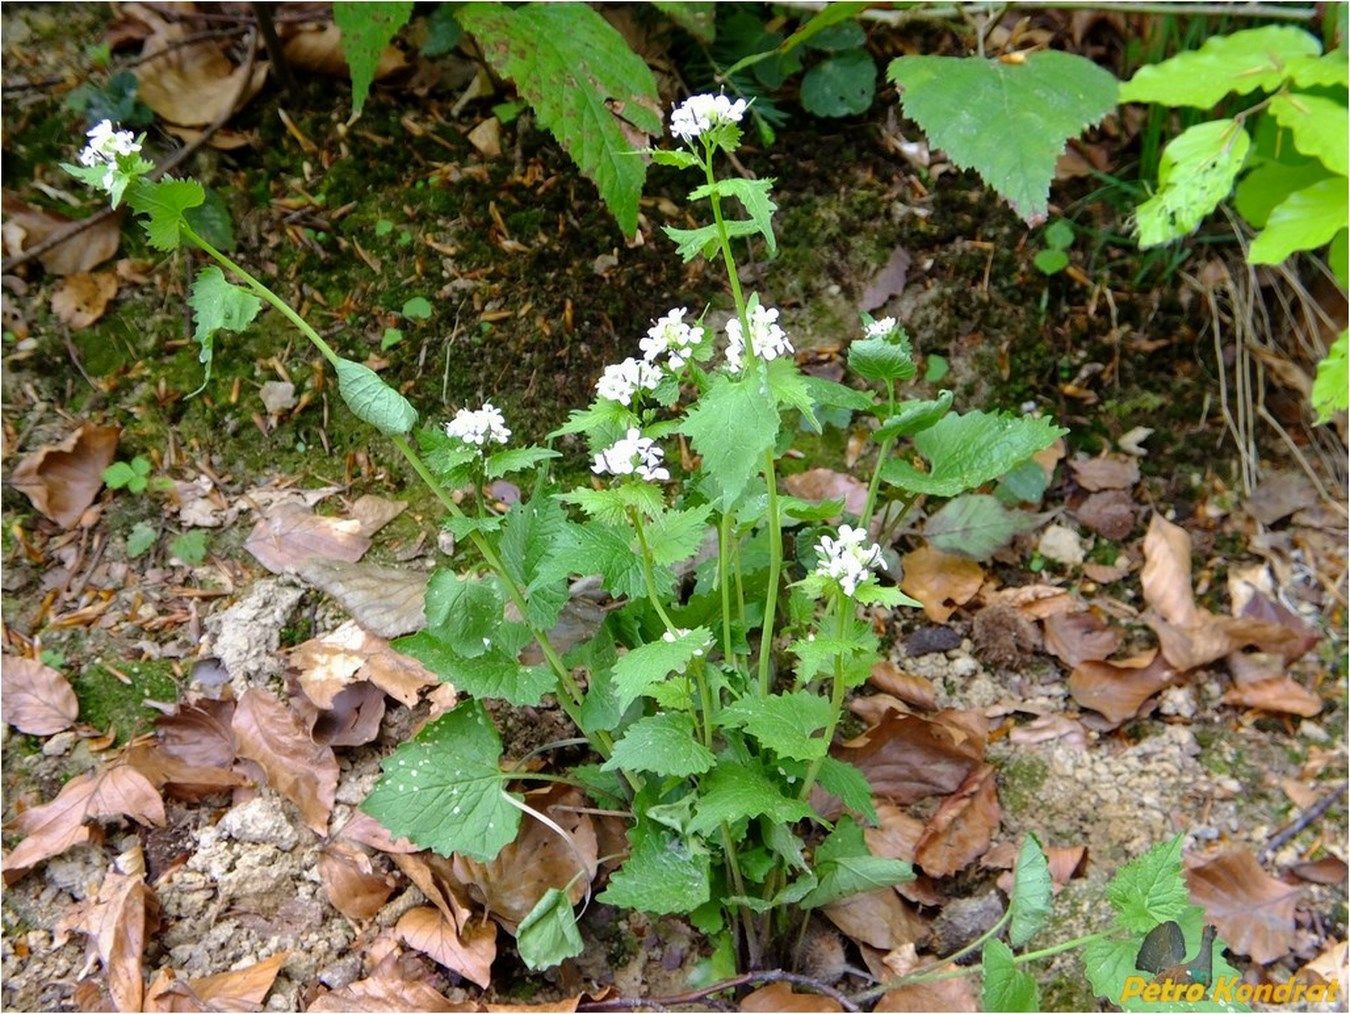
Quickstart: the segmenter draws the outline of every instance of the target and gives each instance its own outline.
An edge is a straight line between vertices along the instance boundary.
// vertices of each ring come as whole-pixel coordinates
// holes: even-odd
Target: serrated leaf
[[[631,410],[620,403],[609,399],[599,399],[586,409],[572,411],[564,424],[549,434],[549,440],[572,433],[586,433],[592,450],[607,448],[624,435],[627,429],[639,425],[639,420]]]
[[[855,411],[868,411],[875,407],[875,398],[870,392],[860,391],[834,381],[805,374],[803,378],[808,393],[816,404],[827,407],[847,409]]]
[[[812,432],[821,432],[821,427],[815,413],[816,403],[811,394],[811,389],[807,383],[807,376],[800,372],[793,357],[781,357],[765,364],[765,370],[771,392],[780,406],[797,409],[802,415],[803,421]]]
[[[695,554],[701,546],[708,531],[707,519],[711,509],[711,505],[703,505],[682,510],[664,510],[645,529],[645,536],[653,561],[658,565],[672,565],[687,559]]]
[[[709,900],[711,893],[711,866],[709,852],[700,842],[686,838],[644,820],[630,832],[631,852],[621,868],[612,875],[607,889],[596,899],[619,908],[629,908],[654,914],[679,914],[691,912]]]
[[[453,516],[445,518],[444,527],[454,535],[456,539],[464,539],[474,533],[486,534],[495,532],[500,529],[504,519],[499,516],[473,517],[466,516]]]
[[[1251,1010],[1248,1004],[1211,998],[1213,992],[1207,989],[1201,1001],[1144,1002],[1137,995],[1124,1000],[1126,979],[1150,980],[1151,976],[1135,965],[1142,941],[1142,935],[1125,938],[1100,938],[1089,942],[1083,949],[1082,962],[1089,982],[1097,995],[1128,1011],[1155,1012],[1230,1012]],[[1241,982],[1241,976],[1223,956],[1223,944],[1216,940],[1212,945],[1212,973],[1215,981],[1232,977],[1230,981]],[[1197,949],[1203,917],[1191,919],[1189,925],[1182,925],[1189,947]]]
[[[351,75],[353,116],[360,115],[384,50],[410,18],[414,4],[408,0],[369,0],[369,2],[334,2],[333,7],[333,19],[341,34],[340,43]]]
[[[849,817],[843,817],[815,853],[814,872],[818,879],[815,887],[801,899],[800,906],[806,909],[816,908],[856,894],[888,887],[913,880],[915,875],[910,865],[902,861],[874,856],[869,851],[862,830]]]
[[[476,658],[490,650],[490,637],[503,622],[503,605],[495,583],[483,580],[466,580],[447,568],[434,572],[428,582],[425,598],[425,610],[428,631],[463,658]]]
[[[126,551],[128,558],[135,559],[141,556],[152,547],[157,540],[158,534],[154,527],[146,522],[142,521],[133,526],[126,540]]]
[[[694,449],[702,458],[703,467],[719,492],[715,505],[724,510],[731,509],[749,483],[759,472],[766,452],[773,447],[777,436],[779,417],[775,400],[753,368],[744,379],[733,380],[720,373],[681,424],[681,432],[690,437]]]
[[[776,254],[777,246],[771,218],[778,207],[769,196],[775,182],[774,178],[748,179],[740,177],[731,177],[695,188],[689,195],[690,201],[708,198],[715,193],[720,197],[736,197],[746,209],[755,228],[765,239],[769,254]]]
[[[1040,1010],[1038,986],[1034,978],[1028,973],[1020,970],[1014,962],[1014,955],[1008,945],[997,939],[990,939],[983,948],[981,968],[982,982],[982,998],[981,1009],[988,1011],[1023,1012]]]
[[[686,169],[695,167],[701,164],[698,158],[690,152],[682,149],[652,149],[650,154],[655,164],[673,167],[679,169]]]
[[[950,500],[924,523],[924,536],[931,545],[946,552],[956,553],[980,561],[986,560],[1009,543],[1016,535],[1033,530],[1045,522],[1051,515],[1008,510],[994,496],[986,494],[966,494]]]
[[[682,713],[662,713],[635,721],[615,745],[613,754],[602,769],[650,772],[660,776],[682,777],[707,771],[715,765],[717,759],[697,738],[692,716]]]
[[[397,837],[403,837],[446,856],[456,852],[482,862],[491,861],[517,834],[521,813],[506,796],[499,767],[502,750],[500,739],[480,702],[466,702],[427,725],[414,739],[401,746],[383,762],[383,776],[360,807]]]
[[[154,182],[138,178],[127,190],[127,202],[133,210],[147,218],[142,222],[151,248],[167,252],[177,249],[180,244],[182,228],[185,224],[184,212],[203,203],[206,195],[202,186],[194,180],[165,180]]]
[[[1009,938],[1014,947],[1022,947],[1044,926],[1050,915],[1053,896],[1053,884],[1046,857],[1036,836],[1029,833],[1022,844],[1014,869],[1014,882],[1009,901],[1010,915]]]
[[[1016,64],[973,57],[906,56],[893,60],[887,77],[903,89],[901,99],[905,114],[920,124],[933,146],[943,149],[956,166],[975,169],[1029,223],[1045,217],[1055,166],[1068,140],[1099,121],[1117,106],[1117,82],[1111,74],[1085,58],[1058,51],[1042,51]]]
[[[773,821],[789,823],[812,816],[814,812],[803,801],[786,797],[774,782],[758,771],[735,762],[723,761],[704,779],[689,830],[695,833],[705,834],[725,823],[729,824],[741,819],[764,816]]]
[[[517,949],[526,966],[534,971],[555,966],[564,960],[582,953],[584,945],[578,929],[571,901],[566,893],[556,888],[549,888],[517,927],[516,938]]]
[[[513,10],[496,3],[463,5],[458,12],[462,25],[475,36],[485,56],[499,73],[515,82],[520,95],[531,103],[540,123],[554,135],[586,176],[593,180],[624,233],[630,236],[636,232],[638,203],[647,170],[639,153],[646,148],[646,137],[661,134],[663,123],[655,82],[644,60],[629,48],[622,35],[598,13],[584,5],[529,4]]]
[[[573,575],[587,576],[600,575],[604,588],[616,597],[638,598],[646,595],[645,580],[641,566],[641,558],[632,550],[629,531],[596,522],[582,525],[570,525],[541,569],[540,577],[565,579]],[[657,568],[655,575],[658,591],[669,587],[674,577],[667,568]]]
[[[1301,94],[1282,94],[1274,97],[1268,107],[1270,115],[1291,132],[1295,148],[1305,155],[1318,159],[1329,169],[1343,176],[1350,172],[1350,120],[1345,103],[1320,96]]]
[[[694,0],[654,0],[652,5],[669,17],[701,42],[710,43],[714,41],[716,34],[716,4],[712,2],[694,2]]]
[[[1191,906],[1188,889],[1182,872],[1181,853],[1182,839],[1179,835],[1156,846],[1119,869],[1108,885],[1107,896],[1116,913],[1118,925],[1136,932],[1146,932],[1161,922],[1180,919]]]
[[[905,381],[913,378],[917,370],[908,336],[901,330],[891,339],[884,337],[857,339],[849,345],[847,357],[849,369],[865,379],[877,381]]]
[[[624,710],[653,685],[688,665],[710,643],[711,635],[707,628],[699,627],[676,636],[672,641],[661,639],[644,644],[631,650],[617,661],[613,668],[613,683],[620,710]]]
[[[1027,458],[1048,446],[1067,432],[1048,419],[1033,417],[1021,418],[974,411],[963,414],[949,414],[914,437],[915,448],[932,463],[929,472],[920,472],[905,460],[893,459],[882,467],[883,479],[908,491],[950,497],[996,479]]]
[[[781,757],[802,760],[811,760],[825,756],[828,745],[824,738],[814,735],[829,723],[831,709],[829,699],[804,690],[762,697],[748,696],[723,709],[720,716],[723,725],[733,728],[742,728],[763,746],[772,750]]]
[[[524,666],[514,655],[495,646],[472,658],[462,656],[432,632],[424,630],[394,641],[395,650],[416,659],[445,682],[453,684],[458,690],[475,697],[501,699],[518,706],[534,706],[540,703],[544,695],[555,690],[554,676],[546,665]]]
[[[514,448],[498,452],[487,457],[484,466],[485,476],[490,479],[499,478],[505,475],[526,470],[543,461],[560,457],[559,453],[550,449],[536,446]]]
[[[629,482],[601,490],[580,488],[556,496],[560,502],[576,504],[588,517],[604,525],[623,526],[629,523],[628,513],[630,509],[637,509],[649,518],[659,514],[664,507],[664,496],[659,487],[649,483]]]
[[[1346,330],[1342,330],[1325,357],[1318,365],[1311,396],[1312,403],[1318,414],[1318,423],[1327,422],[1335,412],[1345,410],[1350,402],[1350,352]]]
[[[199,359],[205,366],[205,375],[201,385],[194,394],[205,388],[210,379],[213,360],[215,334],[221,330],[240,332],[250,324],[262,307],[260,299],[241,287],[230,283],[218,266],[208,266],[200,271],[193,283],[188,302],[194,313],[195,322],[194,339],[201,344]]]
[[[1140,248],[1147,248],[1187,235],[1231,192],[1234,181],[1244,165],[1250,145],[1250,137],[1237,120],[1223,119],[1199,124],[1186,130],[1167,145],[1160,159],[1157,192],[1135,210]]]
[[[527,593],[526,619],[535,629],[550,630],[557,621],[568,596],[566,583],[547,571],[547,561],[564,536],[567,521],[559,502],[552,497],[541,495],[532,500],[515,504],[504,520],[498,549],[507,572]]]
[[[692,229],[685,229],[667,226],[662,226],[663,231],[676,245],[683,262],[687,263],[697,256],[711,257],[719,242],[720,233],[718,227],[714,224]],[[731,219],[723,223],[729,238],[735,238],[753,235],[759,232],[759,226],[752,220]]]
[[[177,536],[170,544],[169,550],[170,554],[189,566],[200,566],[205,560],[207,555],[208,533],[200,528]]]
[[[814,115],[833,118],[861,115],[871,107],[874,98],[877,69],[874,59],[864,48],[847,50],[820,62],[811,67],[803,77],[800,88],[800,98],[803,108]]]
[[[1316,38],[1302,29],[1285,25],[1270,25],[1224,35],[1211,35],[1199,50],[1184,52],[1159,63],[1143,66],[1131,80],[1120,85],[1119,96],[1120,102],[1155,102],[1168,107],[1187,106],[1208,109],[1229,93],[1246,94],[1256,90],[1273,91],[1283,83],[1289,72],[1289,62],[1300,57],[1319,55],[1321,47]]]
[[[1252,264],[1279,264],[1294,252],[1318,248],[1329,242],[1346,224],[1350,209],[1347,200],[1346,178],[1342,176],[1332,176],[1293,193],[1272,210],[1263,229],[1252,242],[1248,251],[1248,261]]]
[[[861,815],[871,824],[875,825],[878,821],[878,816],[872,800],[871,786],[862,772],[851,763],[827,755],[822,759],[817,776],[818,784],[823,790],[840,800],[845,807]]]

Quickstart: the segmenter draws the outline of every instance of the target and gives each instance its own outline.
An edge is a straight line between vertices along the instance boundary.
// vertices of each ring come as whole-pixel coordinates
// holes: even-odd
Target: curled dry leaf
[[[873,685],[903,702],[923,711],[931,711],[937,708],[936,694],[931,680],[925,677],[906,673],[889,660],[882,660],[874,665],[870,675],[869,680]]]
[[[95,273],[81,272],[67,276],[52,295],[51,304],[52,312],[59,320],[75,329],[83,329],[102,317],[108,305],[117,294],[120,282],[115,272],[105,271]]]
[[[866,504],[867,486],[851,475],[824,468],[815,468],[785,477],[782,484],[792,495],[806,501],[817,502],[833,499],[843,499],[845,511],[860,517]]]
[[[137,743],[128,748],[123,757],[124,763],[140,773],[155,787],[163,789],[176,798],[193,800],[250,784],[250,780],[242,774],[229,768],[213,766],[194,766],[180,760],[157,745],[146,743]]]
[[[411,854],[419,851],[419,847],[405,839],[394,839],[384,827],[363,811],[356,811],[344,826],[339,834],[339,838],[370,846],[379,851],[390,854]]]
[[[180,705],[176,713],[159,717],[156,724],[156,737],[161,750],[170,757],[190,767],[227,768],[232,764],[236,754],[235,738],[231,725],[234,703],[204,699],[194,703]]]
[[[330,709],[337,694],[351,683],[364,680],[373,683],[408,707],[416,706],[421,688],[439,684],[438,678],[417,661],[394,651],[385,639],[365,631],[355,621],[348,621],[330,633],[303,643],[290,652],[290,662],[299,672],[299,682],[307,697],[319,708]]]
[[[915,859],[924,871],[933,876],[949,876],[965,868],[988,849],[1001,818],[993,767],[983,765],[971,773],[956,793],[944,800],[930,820],[916,846]]]
[[[477,1011],[479,1007],[474,1003],[459,1003],[450,1000],[438,992],[422,978],[409,978],[398,965],[392,953],[375,968],[370,976],[318,996],[307,1007],[307,1011],[356,1012],[445,1012]]]
[[[350,842],[339,839],[326,845],[319,856],[319,873],[326,894],[331,904],[346,917],[355,921],[365,921],[374,917],[384,905],[395,886],[393,878],[375,870],[369,856]]]
[[[812,993],[797,993],[787,982],[776,982],[754,991],[740,1001],[739,1010],[745,1012],[763,1012],[769,1014],[776,1012],[837,1012],[843,1009],[838,1002],[828,997]]]
[[[349,73],[342,47],[340,29],[330,21],[279,26],[283,39],[283,52],[288,62],[296,68],[334,76],[346,77]],[[376,81],[383,80],[405,69],[408,65],[407,57],[399,48],[391,43],[382,50],[373,76]]]
[[[362,525],[359,520],[316,515],[311,511],[291,506],[280,506],[267,512],[255,526],[243,546],[271,572],[281,574],[299,569],[300,565],[311,558],[356,563],[370,547],[372,541],[361,533]]]
[[[1235,952],[1249,956],[1258,963],[1264,964],[1277,960],[1290,952],[1296,944],[1295,911],[1299,890],[1268,875],[1250,852],[1240,848],[1225,851],[1206,862],[1187,870],[1186,877],[1192,900],[1205,909],[1207,920],[1217,927],[1222,938]]]
[[[37,660],[5,655],[0,666],[0,713],[6,723],[30,735],[50,735],[68,728],[78,716],[78,700],[68,681],[61,673]]]
[[[443,966],[486,989],[491,983],[490,967],[496,955],[497,925],[490,921],[470,922],[461,929],[447,919],[435,906],[420,906],[405,913],[395,926],[395,932],[407,945],[426,954]]]
[[[869,851],[879,857],[896,859],[913,864],[915,860],[915,848],[924,830],[924,822],[891,803],[877,802],[875,806],[879,822],[876,828],[864,828],[864,835]],[[935,907],[943,901],[929,877],[919,873],[914,879],[895,885],[895,890],[911,903]]]
[[[987,731],[984,717],[972,712],[960,712],[948,709],[927,717],[889,712],[880,723],[836,750],[838,757],[858,767],[865,775],[875,793],[895,803],[908,804],[933,795],[947,795],[957,790],[975,767],[983,761]]]
[[[1134,717],[1146,701],[1170,683],[1176,674],[1158,651],[1152,649],[1139,655],[1119,661],[1084,661],[1072,671],[1068,684],[1070,693],[1080,705],[1098,712],[1114,725],[1118,725]]]
[[[1071,668],[1076,667],[1083,662],[1104,660],[1114,653],[1121,644],[1121,633],[1110,627],[1099,614],[1091,610],[1081,612],[1052,614],[1043,620],[1044,648]]]
[[[208,39],[193,43],[182,44],[190,29],[187,22],[169,21],[143,7],[153,30],[142,50],[142,59],[134,69],[138,82],[137,98],[170,124],[191,127],[201,127],[227,117],[237,105],[242,105],[262,87],[268,72],[266,61],[234,66],[225,55],[219,40]]]
[[[333,699],[331,708],[321,711],[302,693],[296,692],[290,699],[290,705],[314,741],[325,746],[358,746],[372,742],[377,738],[386,709],[384,693],[372,683],[359,682],[342,689]]]
[[[142,1011],[144,988],[142,964],[147,937],[158,926],[158,903],[151,889],[145,884],[143,871],[127,875],[114,869],[109,871],[84,915],[82,930],[90,936],[105,973],[107,989],[117,1011]]]
[[[114,256],[120,243],[121,217],[113,214],[37,256],[47,273],[65,276],[89,271]],[[38,245],[54,233],[70,225],[72,220],[62,215],[30,206],[13,194],[5,193],[3,197],[4,222],[1,227],[6,255],[15,256]]]
[[[457,926],[467,926],[473,914],[468,902],[464,884],[459,880],[450,858],[429,851],[413,854],[393,854],[394,863],[436,908],[451,922]]]
[[[1340,998],[1350,994],[1350,941],[1341,941],[1331,945],[1321,954],[1301,968],[1296,976],[1302,981],[1329,983],[1337,983]]]
[[[1224,703],[1276,713],[1291,714],[1303,717],[1313,717],[1321,712],[1323,703],[1319,696],[1290,677],[1283,676],[1276,678],[1237,683],[1223,697]]]
[[[239,756],[257,762],[265,772],[269,785],[288,798],[298,807],[307,826],[321,836],[326,834],[328,819],[333,807],[338,776],[338,766],[331,748],[314,743],[304,729],[298,716],[270,693],[250,688],[239,701],[232,720]]]
[[[146,991],[144,1010],[148,1012],[161,1011],[211,1011],[260,1009],[280,970],[290,956],[290,951],[284,951],[244,968],[186,980],[178,979],[172,969],[161,969]]]
[[[1137,484],[1141,478],[1137,459],[1123,455],[1107,454],[1097,458],[1089,458],[1080,454],[1068,462],[1068,467],[1078,485],[1091,492],[1106,490],[1126,490]]]
[[[86,423],[59,443],[42,447],[24,457],[15,468],[10,478],[11,484],[25,494],[37,510],[66,529],[75,527],[85,510],[92,504],[103,484],[102,473],[114,459],[120,431],[118,427],[104,427]]]
[[[892,990],[884,995],[873,1009],[880,1012],[933,1012],[948,1011],[973,1012],[979,1009],[969,977],[962,976],[951,979],[917,983]],[[886,955],[881,968],[876,969],[884,978],[896,978],[914,971],[927,960],[919,958],[913,944],[897,949]],[[933,971],[958,971],[955,963],[940,967],[935,967]]]
[[[944,623],[956,609],[970,601],[980,589],[983,582],[983,570],[976,561],[925,546],[906,555],[902,560],[903,578],[900,584],[903,591],[922,602],[927,616],[936,623]]]
[[[852,895],[822,907],[821,911],[842,933],[857,942],[888,951],[907,943],[914,945],[928,935],[928,922],[890,887],[877,890]]]
[[[428,576],[426,572],[368,564],[348,563],[335,560],[311,558],[299,565],[298,574],[302,579],[335,599],[361,627],[381,637],[392,638],[419,630],[426,626],[424,602]]]

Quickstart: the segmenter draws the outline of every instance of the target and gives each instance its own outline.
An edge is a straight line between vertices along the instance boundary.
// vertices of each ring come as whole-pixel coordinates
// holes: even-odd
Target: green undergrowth
[[[172,662],[164,661],[127,662],[119,660],[107,665],[96,663],[90,664],[72,677],[71,682],[79,701],[80,721],[103,731],[116,730],[118,744],[150,730],[161,712],[145,704],[146,699],[167,703],[177,700],[179,689]],[[112,667],[131,682],[125,683],[114,674]]]

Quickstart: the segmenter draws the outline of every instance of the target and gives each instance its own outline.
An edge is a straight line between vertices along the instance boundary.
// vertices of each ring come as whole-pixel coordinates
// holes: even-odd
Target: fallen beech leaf
[[[363,811],[357,811],[344,826],[339,834],[340,838],[367,845],[379,851],[391,854],[410,854],[420,851],[419,847],[405,839],[394,839],[384,827]]]
[[[360,497],[352,504],[348,512],[349,516],[361,523],[361,534],[367,537],[372,537],[380,530],[400,515],[407,507],[407,501],[389,499],[368,494]]]
[[[824,468],[816,468],[785,477],[782,484],[794,497],[814,503],[832,499],[843,499],[845,511],[860,517],[867,500],[867,486],[851,475]]]
[[[957,792],[943,801],[930,820],[916,846],[915,859],[924,872],[936,877],[949,876],[965,868],[988,849],[1001,818],[1001,809],[998,801],[993,768],[984,764],[971,773]]]
[[[1255,520],[1268,527],[1299,510],[1313,506],[1318,503],[1318,494],[1310,479],[1303,471],[1275,470],[1266,472],[1245,503],[1247,510]]]
[[[1267,964],[1289,953],[1296,944],[1295,910],[1300,890],[1269,876],[1250,852],[1244,849],[1230,849],[1185,872],[1192,900],[1205,909],[1207,920],[1215,925],[1224,941],[1237,953],[1247,955],[1260,964]]]
[[[270,511],[256,524],[243,546],[271,572],[281,574],[296,570],[308,559],[315,558],[356,563],[370,547],[372,541],[361,533],[362,524],[359,520],[321,516],[300,508],[285,506]]]
[[[0,714],[5,722],[30,735],[50,735],[68,728],[78,716],[78,700],[68,681],[61,673],[37,660],[6,654],[0,667]]]
[[[888,952],[906,943],[917,943],[928,935],[928,922],[890,887],[852,895],[822,907],[821,911],[840,931],[853,940]]]
[[[191,800],[250,784],[250,779],[233,769],[214,766],[199,767],[185,763],[155,744],[139,743],[129,747],[123,757],[124,763],[139,772],[155,787],[168,790],[170,794],[178,798]]]
[[[860,309],[869,313],[879,309],[892,297],[900,294],[906,286],[907,275],[912,259],[907,249],[901,246],[896,246],[885,264],[874,276],[867,286],[858,304]]]
[[[1068,716],[1060,714],[1039,715],[1027,724],[1014,728],[1009,735],[1009,741],[1015,745],[1029,745],[1063,739],[1075,748],[1080,750],[1086,748],[1086,730],[1080,722]]]
[[[89,271],[114,256],[120,243],[121,231],[121,216],[120,212],[86,228],[76,235],[58,244],[37,257],[47,273],[63,276]],[[37,246],[55,232],[68,226],[72,220],[65,216],[30,206],[14,195],[6,192],[3,197],[4,222],[2,227],[4,247],[7,254],[13,256]]]
[[[314,742],[328,747],[365,745],[378,738],[381,724],[386,710],[384,693],[372,683],[359,682],[344,688],[335,695],[330,709],[320,710],[302,693],[296,693],[290,699],[290,705]]]
[[[1071,668],[1076,667],[1083,662],[1105,660],[1117,650],[1121,642],[1121,633],[1112,628],[1094,611],[1054,614],[1043,620],[1044,648]]]
[[[1108,490],[1092,494],[1071,510],[1072,515],[1089,529],[1106,538],[1118,542],[1127,538],[1134,530],[1139,508],[1125,491],[1119,490]]]
[[[1052,893],[1057,894],[1072,879],[1085,875],[1087,848],[1083,846],[1050,846],[1045,849],[1052,882]],[[1015,879],[1012,871],[1018,848],[1009,841],[1005,859],[1001,856],[998,865],[990,864],[990,868],[1002,868],[1008,871],[998,876],[997,885],[1005,894],[1011,895]],[[988,853],[980,862],[984,866],[989,857]]]
[[[1143,654],[1119,661],[1085,661],[1075,668],[1068,679],[1070,695],[1082,706],[1097,711],[1113,724],[1118,725],[1134,717],[1146,701],[1170,683],[1176,674],[1158,651],[1150,650]]]
[[[103,484],[102,473],[114,459],[120,431],[118,427],[104,427],[86,423],[57,444],[43,447],[27,455],[18,463],[10,477],[10,484],[25,494],[37,510],[67,530],[76,526],[85,510],[92,504]]]
[[[1274,636],[1262,646],[1263,650],[1279,652],[1286,662],[1293,662],[1317,645],[1323,639],[1318,631],[1287,607],[1259,591],[1248,596],[1237,614],[1240,619],[1273,625],[1287,631],[1287,637]]]
[[[1319,860],[1292,864],[1289,871],[1301,879],[1318,884],[1330,885],[1345,884],[1350,870],[1344,860],[1334,856],[1327,856]]]
[[[1091,492],[1106,490],[1126,490],[1137,484],[1141,478],[1137,460],[1128,456],[1108,454],[1097,458],[1090,458],[1080,455],[1068,462],[1068,467],[1076,482],[1083,488]]]
[[[160,717],[156,724],[156,735],[159,746],[164,753],[190,767],[227,768],[232,764],[236,755],[235,737],[230,725],[234,708],[233,702],[203,700],[193,704],[181,704],[175,714]]]
[[[299,576],[337,601],[361,627],[381,637],[392,638],[419,630],[426,626],[424,603],[428,574],[423,571],[320,559],[305,560],[298,569]]]
[[[321,836],[326,834],[328,819],[333,807],[338,776],[338,766],[331,747],[316,745],[306,733],[297,715],[267,691],[249,689],[240,699],[233,715],[232,726],[238,745],[238,755],[256,762],[263,768],[270,786],[291,800],[298,807],[307,826]]]
[[[1122,553],[1117,559],[1117,563],[1109,565],[1088,561],[1083,564],[1082,571],[1087,578],[1101,585],[1109,585],[1121,579],[1130,573],[1133,568],[1133,562]]]
[[[906,673],[893,663],[883,659],[874,665],[870,675],[869,680],[873,685],[907,704],[924,711],[936,710],[937,706],[936,694],[932,681],[925,677]]]
[[[94,273],[82,272],[67,276],[53,293],[51,304],[53,315],[74,329],[83,329],[102,317],[109,303],[117,294],[119,287],[117,275],[110,271]]]
[[[185,23],[160,20],[143,46],[141,61],[133,68],[138,81],[137,98],[170,124],[192,127],[204,126],[229,115],[236,106],[241,106],[261,88],[268,73],[268,63],[260,62],[236,66],[231,63],[216,39],[182,45],[188,29]]]
[[[372,975],[316,997],[307,1007],[307,1011],[342,1012],[432,1012],[467,1012],[480,1010],[478,1004],[472,1002],[462,1003],[452,1001],[441,994],[425,981],[406,977],[394,968],[392,963],[381,962]]]
[[[1304,717],[1312,717],[1320,713],[1324,703],[1316,694],[1289,677],[1279,677],[1271,679],[1239,683],[1226,692],[1222,700],[1226,703],[1270,712],[1292,714]]]
[[[894,989],[882,996],[873,1009],[877,1011],[896,1012],[929,1012],[950,1011],[973,1012],[979,1009],[970,979],[963,976],[950,979],[919,983]],[[886,954],[879,967],[874,967],[874,973],[887,978],[901,977],[917,969],[920,964],[914,945],[908,944]],[[934,971],[957,971],[955,963],[942,966],[934,966]]]
[[[342,47],[340,29],[330,21],[305,24],[294,24],[283,28],[283,52],[288,62],[295,68],[331,75],[346,77],[349,73]],[[382,50],[374,74],[374,80],[380,81],[408,67],[408,59],[400,49],[391,43]]]
[[[1140,577],[1145,602],[1168,624],[1185,627],[1193,625],[1197,618],[1197,609],[1193,597],[1191,577],[1191,539],[1186,531],[1155,513],[1152,518],[1144,542],[1145,561]]]
[[[158,924],[158,904],[153,893],[145,883],[143,871],[128,875],[113,869],[105,877],[83,918],[82,930],[91,937],[105,974],[107,988],[117,1011],[141,1011],[144,992],[142,965],[147,936]]]
[[[915,847],[924,830],[924,822],[891,803],[877,801],[875,805],[879,822],[876,828],[864,828],[864,835],[869,851],[878,857],[896,859],[913,864],[915,860]],[[912,903],[933,907],[941,905],[943,900],[930,879],[921,872],[914,879],[894,886],[895,890]]]
[[[763,1012],[769,1014],[776,1012],[837,1012],[843,1009],[837,1001],[817,993],[797,993],[787,982],[776,982],[752,992],[741,1000],[739,1010],[745,1012]]]
[[[1343,998],[1350,993],[1350,941],[1341,941],[1331,945],[1324,952],[1301,968],[1296,977],[1302,981],[1311,981],[1329,984],[1336,983],[1338,987],[1338,995]]]
[[[443,966],[486,989],[491,983],[490,967],[496,955],[497,925],[491,921],[471,922],[461,930],[433,906],[423,906],[409,910],[401,917],[395,927],[395,932],[407,945],[427,954]]]
[[[408,707],[416,706],[421,688],[437,685],[440,680],[419,662],[393,650],[385,639],[365,631],[355,621],[348,621],[330,633],[303,643],[290,651],[291,664],[300,671],[299,682],[307,697],[320,708],[331,708],[336,694],[353,682],[364,680],[372,682]]]
[[[946,795],[956,791],[973,769],[983,761],[985,745],[982,717],[944,709],[929,717],[889,712],[878,725],[843,745],[836,752],[839,758],[855,765],[864,773],[875,793],[896,803],[908,804],[933,795]]]
[[[241,969],[190,979],[187,983],[198,999],[210,1005],[209,1010],[241,1010],[247,1005],[261,1006],[272,986],[278,973],[290,956],[290,951],[283,951]]]
[[[337,840],[324,847],[319,856],[319,873],[327,896],[331,904],[346,917],[355,921],[365,921],[373,918],[384,905],[395,886],[394,878],[376,872],[369,856],[348,841]]]
[[[467,926],[473,914],[464,891],[464,886],[454,870],[452,859],[429,851],[413,854],[393,854],[393,862],[423,894],[448,920],[457,926]]]
[[[1004,604],[1016,609],[1028,620],[1040,620],[1059,613],[1081,611],[1082,604],[1062,588],[1047,584],[1035,584],[992,591],[985,590],[981,597],[986,604]]]
[[[956,609],[968,602],[979,590],[983,582],[983,571],[978,563],[967,558],[947,553],[925,546],[906,555],[902,560],[903,578],[900,584],[902,590],[923,603],[926,615],[936,623],[944,623]]]

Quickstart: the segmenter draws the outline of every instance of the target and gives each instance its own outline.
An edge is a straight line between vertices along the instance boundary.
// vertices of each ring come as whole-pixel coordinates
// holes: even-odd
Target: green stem
[[[730,238],[722,211],[720,197],[716,190],[716,179],[712,162],[712,148],[705,146],[705,156],[703,163],[706,179],[710,189],[710,201],[724,263],[728,276],[736,311],[746,343],[745,356],[752,359],[755,351],[751,348],[746,305],[730,243]]]
[[[678,633],[678,629],[668,614],[660,600],[655,580],[652,557],[640,516],[636,509],[630,509],[629,514],[630,520],[635,529],[640,549],[640,563],[649,600],[668,631],[673,634]]]
[[[859,528],[868,531],[879,491],[882,470],[896,439],[888,436],[879,447],[875,467],[869,484],[865,506],[860,518]],[[886,382],[888,394],[889,417],[894,415],[895,405],[895,393],[893,380]]]
[[[808,768],[799,796],[803,800],[808,799],[824,760],[827,755],[842,714],[845,689],[843,654],[837,654],[834,659],[834,670],[831,693],[831,714],[824,733],[825,753],[813,760]],[[840,590],[836,592],[835,602],[836,614],[836,638],[841,644],[846,639],[849,623],[852,617],[852,600]]]
[[[724,512],[721,517],[718,534],[719,543],[718,548],[719,556],[718,565],[723,631],[723,654],[726,664],[736,666],[736,660],[732,645],[731,612],[731,578],[730,574],[731,552],[730,538],[731,518],[730,512]]]
[[[775,621],[783,554],[783,541],[779,510],[774,453],[772,449],[766,451],[764,468],[767,488],[767,519],[770,541],[770,558],[764,617],[762,622],[758,664],[758,683],[760,695],[765,697],[769,692],[770,663],[772,658]]]

